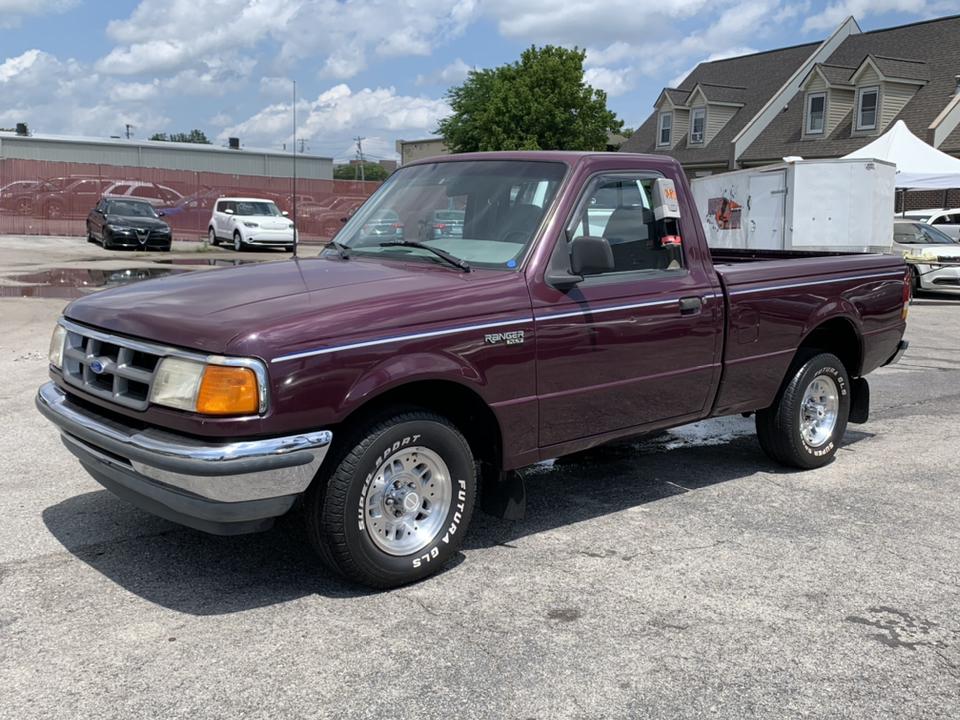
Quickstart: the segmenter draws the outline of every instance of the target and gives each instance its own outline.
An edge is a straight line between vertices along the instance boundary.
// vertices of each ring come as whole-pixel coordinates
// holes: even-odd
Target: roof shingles
[[[956,88],[954,76],[960,71],[960,43],[955,41],[960,35],[960,15],[942,19],[849,36],[826,61],[832,65],[859,67],[870,54],[878,68],[888,78],[912,79],[926,82],[890,123],[902,118],[913,133],[928,141],[928,128],[952,97]],[[790,102],[785,110],[765,129],[740,158],[742,162],[750,164],[779,161],[783,156],[794,155],[810,158],[841,157],[875,139],[876,135],[852,135],[852,112],[848,113],[829,136],[817,139],[803,138],[801,133],[803,105],[803,94],[798,94]],[[960,149],[960,133],[955,132],[938,149],[956,154]]]
[[[684,164],[724,164],[729,161],[730,145],[733,138],[813,52],[817,43],[699,64],[681,84],[679,90],[689,93],[698,84],[729,88],[736,85],[744,86],[739,99],[731,101],[744,104],[707,145],[688,149],[685,137],[672,149],[665,151],[656,147],[656,113],[652,114],[620,149],[627,152],[663,153],[671,155]],[[708,96],[713,87],[704,90]]]
[[[955,75],[960,71],[960,19],[960,15],[848,36],[819,68],[833,85],[849,85],[852,74],[870,55],[884,77],[924,82],[894,120],[901,118],[916,135],[928,140],[928,127],[951,99],[956,89]],[[797,69],[813,54],[818,45],[815,43],[701,64],[673,92],[691,92],[699,82],[710,101],[713,87],[732,88],[743,86],[738,101],[744,104],[706,147],[688,148],[684,138],[668,152],[686,166],[727,164],[730,159],[732,140]],[[794,155],[813,158],[842,156],[870,142],[875,136],[851,136],[852,111],[827,138],[807,139],[802,136],[803,93],[799,91],[742,155],[739,161],[750,164],[779,161],[783,156]],[[665,152],[656,148],[656,113],[653,113],[620,149],[631,152]],[[960,154],[960,131],[958,127],[939,148],[945,152]],[[717,98],[730,90],[717,92]]]

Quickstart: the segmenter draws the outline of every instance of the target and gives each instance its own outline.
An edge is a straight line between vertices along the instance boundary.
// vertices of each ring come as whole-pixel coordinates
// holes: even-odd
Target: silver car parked
[[[904,255],[910,264],[913,274],[914,292],[922,290],[960,292],[960,243],[937,228],[924,222],[908,221],[894,221],[894,231],[893,252]]]

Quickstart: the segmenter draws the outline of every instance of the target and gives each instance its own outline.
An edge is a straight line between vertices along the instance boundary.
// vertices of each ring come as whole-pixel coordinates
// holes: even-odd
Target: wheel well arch
[[[491,468],[498,470],[502,465],[502,435],[499,421],[491,408],[475,390],[463,384],[448,380],[420,379],[401,384],[369,398],[353,409],[338,423],[341,428],[372,421],[390,412],[391,408],[404,407],[414,407],[434,412],[448,418],[464,435],[476,460]]]
[[[801,342],[798,348],[796,357],[805,351],[818,350],[832,353],[838,357],[844,365],[850,378],[859,376],[862,365],[863,351],[861,337],[852,321],[845,317],[835,317],[818,325],[807,334]]]

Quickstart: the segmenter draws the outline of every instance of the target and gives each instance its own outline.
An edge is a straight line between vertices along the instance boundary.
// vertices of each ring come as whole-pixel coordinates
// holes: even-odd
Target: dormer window
[[[819,92],[807,94],[806,134],[811,135],[816,135],[823,134],[825,126],[826,93]]]
[[[877,128],[877,119],[879,100],[879,86],[861,88],[858,93],[858,98],[856,106],[856,129],[860,131],[873,130]]]
[[[692,109],[690,119],[690,144],[703,144],[704,140],[706,111],[706,107],[697,107]]]
[[[672,138],[673,112],[662,112],[659,114],[658,135],[657,146],[670,146]]]

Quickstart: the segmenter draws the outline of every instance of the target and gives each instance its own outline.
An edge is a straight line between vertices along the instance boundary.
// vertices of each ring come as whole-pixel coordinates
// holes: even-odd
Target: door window
[[[655,271],[681,271],[684,266],[682,250],[676,242],[676,231],[666,226],[669,221],[659,221],[655,219],[651,203],[655,178],[617,175],[598,177],[592,184],[568,234],[571,240],[584,236],[602,237],[608,241],[612,250],[616,272]]]

